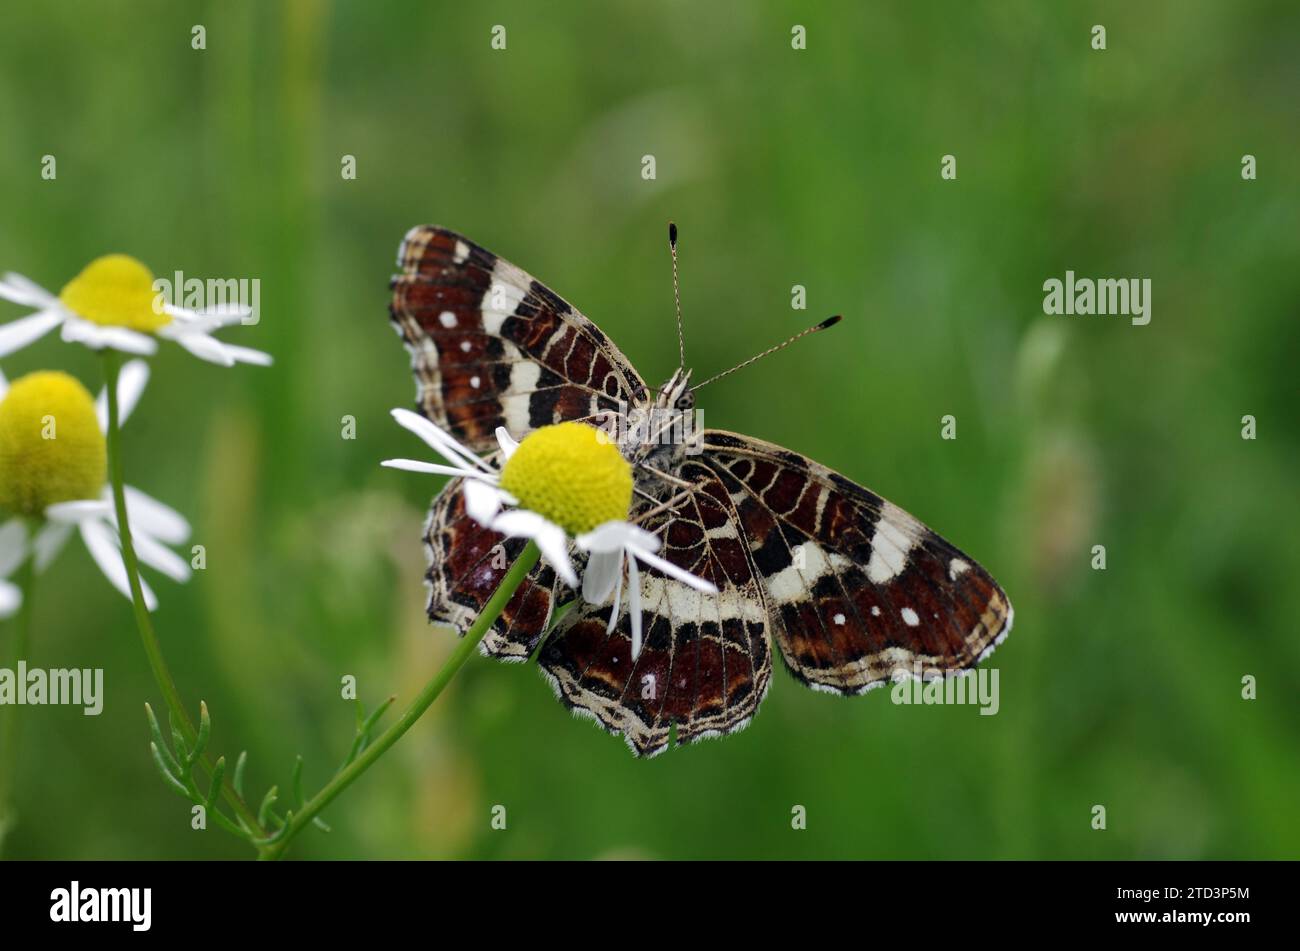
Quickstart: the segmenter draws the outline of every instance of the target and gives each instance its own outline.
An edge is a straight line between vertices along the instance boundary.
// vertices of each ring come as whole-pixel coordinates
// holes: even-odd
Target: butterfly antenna
[[[670,251],[672,262],[673,279],[677,324],[677,330],[679,342],[679,369],[685,369],[683,323],[679,289],[677,251],[677,228],[675,223],[669,221],[669,233]]]
[[[750,365],[761,359],[786,347],[798,340],[809,335],[829,328],[837,323],[842,319],[842,315],[835,315],[794,335],[788,339],[754,356],[731,368],[715,375],[692,387],[693,390],[697,390],[708,384]]]

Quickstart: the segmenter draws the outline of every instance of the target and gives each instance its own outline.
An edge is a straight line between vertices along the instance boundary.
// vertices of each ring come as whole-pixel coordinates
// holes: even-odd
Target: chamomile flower
[[[154,287],[153,274],[139,261],[126,255],[112,254],[94,260],[56,295],[18,274],[6,273],[0,280],[0,298],[35,309],[33,313],[0,327],[0,358],[37,341],[58,326],[65,341],[81,343],[94,350],[112,349],[136,355],[152,355],[157,349],[156,338],[170,339],[201,359],[228,367],[240,362],[269,366],[272,357],[259,351],[224,343],[211,336],[216,329],[241,321],[251,311],[237,307],[221,307],[197,311],[166,304]]]
[[[15,567],[31,556],[38,571],[44,570],[76,530],[101,572],[118,591],[131,598],[130,586],[120,547],[119,528],[107,475],[106,437],[107,395],[102,393],[97,404],[78,380],[61,372],[37,371],[6,385],[0,376],[0,509],[15,517],[0,529],[0,569]],[[182,583],[190,577],[190,566],[167,546],[185,543],[191,531],[188,522],[172,509],[129,486],[123,488],[139,561]],[[118,399],[123,421],[138,402],[149,375],[144,361],[132,361],[122,368],[118,384]],[[153,611],[158,603],[149,586],[141,579],[146,606]],[[34,535],[29,539],[24,520],[41,522]]]
[[[539,428],[518,443],[501,427],[496,432],[503,465],[496,470],[426,418],[401,409],[392,411],[397,422],[420,437],[451,464],[445,465],[402,459],[386,460],[384,466],[463,478],[466,514],[482,525],[507,536],[533,538],[548,563],[570,587],[580,588],[568,551],[570,540],[589,557],[581,588],[584,600],[601,605],[614,593],[609,631],[619,616],[624,571],[627,567],[634,658],[640,653],[642,632],[638,561],[703,592],[716,593],[716,587],[656,555],[661,543],[654,535],[626,521],[631,505],[633,485],[631,466],[601,430],[572,421]]]

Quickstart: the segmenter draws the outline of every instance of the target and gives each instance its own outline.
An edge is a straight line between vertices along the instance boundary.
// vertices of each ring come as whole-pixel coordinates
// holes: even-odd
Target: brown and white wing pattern
[[[768,688],[772,670],[763,594],[751,557],[736,530],[736,513],[724,484],[705,465],[688,460],[678,475],[696,485],[691,497],[672,510],[648,517],[642,525],[662,539],[661,556],[716,585],[719,594],[704,594],[653,569],[642,567],[643,647],[635,662],[631,655],[631,627],[627,592],[621,598],[620,615],[612,632],[607,632],[613,597],[603,605],[577,604],[560,622],[539,651],[539,664],[562,702],[575,713],[593,718],[612,733],[621,734],[636,755],[651,756],[666,750],[675,727],[678,744],[737,731],[749,723]],[[654,508],[656,503],[638,499],[632,519]]]
[[[707,431],[701,459],[725,486],[762,587],[773,632],[785,661],[796,677],[815,689],[852,695],[884,683],[897,671],[926,678],[973,667],[1007,635],[1014,615],[1005,593],[979,564],[902,510],[846,478],[794,452],[738,434]]]
[[[435,499],[424,531],[429,567],[425,576],[430,590],[428,613],[431,621],[452,624],[461,635],[468,629],[506,575],[509,566],[521,553],[527,541],[519,538],[508,539],[472,520],[465,511],[462,480],[454,479]],[[525,579],[481,643],[480,652],[507,661],[526,662],[549,625],[556,605],[557,587],[564,588],[549,565],[539,562]]]
[[[555,293],[518,268],[457,233],[435,226],[417,226],[408,232],[398,252],[399,273],[391,281],[390,316],[410,352],[420,412],[477,452],[493,450],[495,428],[502,425],[518,440],[536,428],[561,421],[594,419],[604,412],[640,406],[648,400],[645,384],[621,353],[595,325]]]

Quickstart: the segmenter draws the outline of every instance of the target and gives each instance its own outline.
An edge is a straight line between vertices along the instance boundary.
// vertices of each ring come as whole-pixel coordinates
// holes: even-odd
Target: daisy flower
[[[131,598],[130,587],[121,551],[118,525],[107,475],[106,428],[108,394],[101,394],[98,405],[77,379],[60,372],[38,370],[7,385],[0,375],[0,510],[14,517],[0,528],[0,578],[31,556],[38,571],[44,570],[76,530],[101,572],[118,591]],[[128,485],[124,490],[136,549],[141,562],[182,583],[190,577],[189,564],[167,546],[185,543],[191,527],[179,513]],[[122,367],[117,392],[123,421],[138,402],[148,378],[148,366],[138,359]],[[149,586],[140,580],[147,608],[154,611],[158,602]],[[40,524],[29,539],[27,521]]]
[[[539,428],[518,443],[501,427],[496,432],[502,463],[499,469],[481,459],[428,419],[407,410],[397,409],[391,412],[398,423],[417,435],[449,463],[443,464],[404,459],[385,460],[382,466],[462,478],[466,512],[478,523],[507,536],[534,539],[543,557],[570,587],[580,588],[568,551],[570,540],[589,557],[580,590],[585,601],[599,605],[614,597],[608,628],[611,632],[619,616],[625,567],[628,576],[633,658],[640,653],[642,637],[641,596],[638,561],[706,593],[718,593],[715,586],[658,556],[659,538],[627,521],[633,486],[631,467],[602,430],[571,421]]]
[[[64,341],[77,342],[95,350],[112,349],[135,355],[152,355],[157,349],[156,338],[170,339],[201,359],[228,367],[240,362],[269,366],[272,357],[262,352],[221,342],[211,335],[216,329],[239,322],[251,313],[247,308],[226,306],[202,310],[191,310],[166,303],[154,287],[153,275],[140,261],[126,255],[116,254],[95,259],[55,295],[19,274],[7,273],[0,279],[0,298],[35,309],[33,313],[0,327],[0,358],[31,344],[59,326]]]

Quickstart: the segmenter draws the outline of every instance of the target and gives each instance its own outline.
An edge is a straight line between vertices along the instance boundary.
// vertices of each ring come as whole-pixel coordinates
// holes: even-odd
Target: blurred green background
[[[986,564],[1016,604],[1016,630],[989,662],[1001,670],[1001,711],[892,705],[887,690],[851,700],[811,693],[779,670],[758,717],[745,732],[645,761],[561,708],[535,670],[475,659],[409,736],[325,813],[335,832],[303,835],[296,857],[1296,858],[1300,853],[1300,733],[1296,395],[1300,11],[1290,2],[777,4],[273,3],[7,4],[0,40],[0,264],[55,290],[98,254],[128,251],[160,274],[260,278],[262,324],[223,337],[275,353],[275,368],[218,369],[164,344],[145,401],[126,429],[127,479],[190,515],[209,566],[184,587],[156,577],[159,631],[185,697],[214,711],[214,752],[250,751],[249,786],[286,785],[299,752],[310,791],[326,780],[350,743],[353,710],[338,696],[341,676],[356,675],[364,700],[409,699],[450,650],[451,635],[424,622],[420,525],[436,482],[379,468],[380,459],[425,453],[387,414],[414,399],[407,356],[387,321],[387,284],[404,230],[422,221],[452,226],[535,274],[598,322],[655,385],[677,365],[665,221],[678,221],[688,362],[708,375],[833,312],[844,324],[703,392],[704,420],[805,451],[905,507]],[[188,806],[163,787],[148,757],[143,701],[158,703],[128,608],[74,543],[42,580],[31,664],[106,668],[106,711],[26,707],[10,858],[245,857],[250,851],[218,829],[190,831]],[[1042,282],[1065,273],[1152,279],[1153,321],[1044,316]],[[52,337],[2,363],[6,375],[63,367],[100,386],[95,358]],[[1258,181],[1241,180],[1244,153],[1258,156]],[[942,155],[957,156],[958,180],[940,180]],[[42,155],[57,156],[57,181],[40,180]],[[791,285],[807,287],[808,310],[791,310]],[[1107,26],[1107,51],[1089,47],[1094,23]],[[1258,418],[1258,440],[1240,438],[1242,415]],[[944,414],[958,418],[958,439],[939,439]],[[1107,546],[1107,570],[1089,569],[1094,544]],[[1242,676],[1258,677],[1258,700],[1241,699]],[[508,830],[489,828],[495,804],[507,806]],[[1108,829],[1091,829],[1092,805],[1107,806]],[[808,829],[791,830],[792,806],[807,807]],[[489,48],[493,25],[506,26],[507,50]],[[792,25],[807,27],[807,50],[791,49]],[[206,26],[206,50],[191,49],[192,25]],[[657,180],[641,179],[644,154],[656,156]],[[343,416],[357,418],[357,439],[341,439]]]

